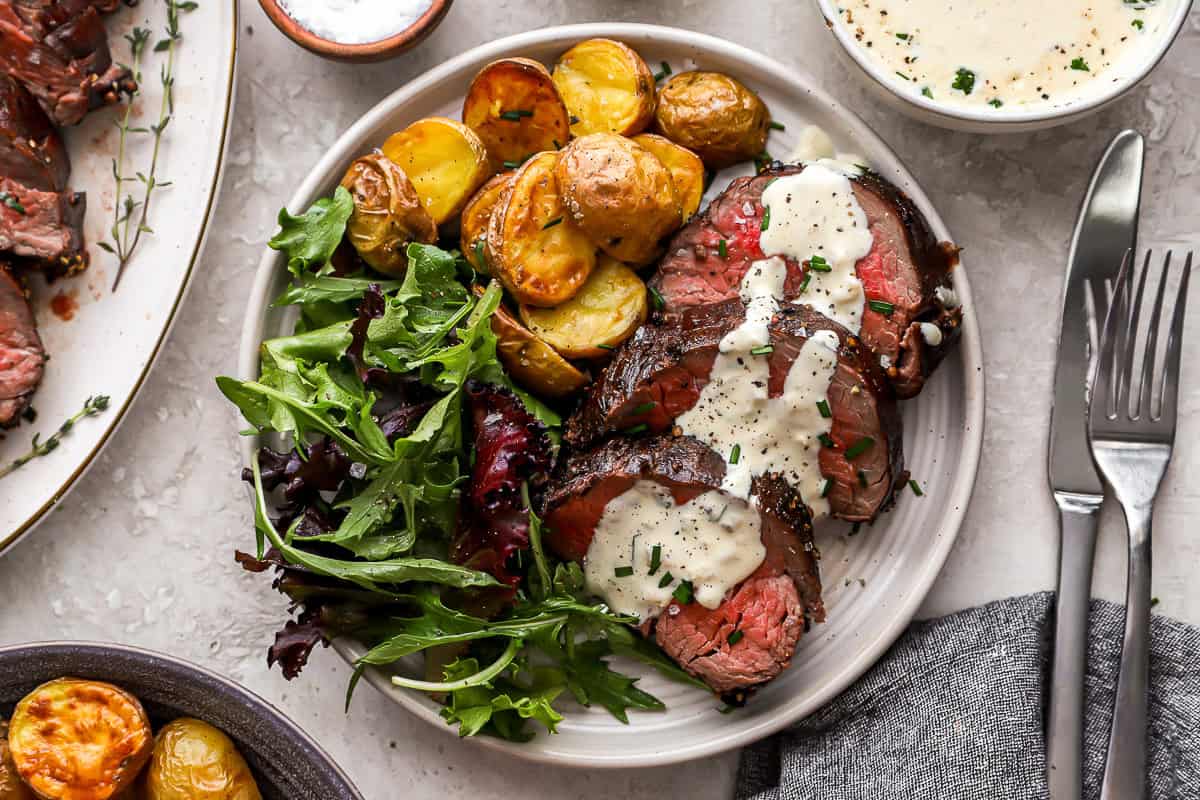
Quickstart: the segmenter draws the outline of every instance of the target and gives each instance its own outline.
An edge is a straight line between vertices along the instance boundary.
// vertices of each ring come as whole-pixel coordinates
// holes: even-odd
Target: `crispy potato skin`
[[[151,754],[153,739],[149,720],[139,701],[126,691],[107,683],[69,678],[62,678],[42,685],[19,702],[10,721],[9,740],[13,761],[22,780],[43,800],[108,800],[131,786]]]
[[[422,203],[436,224],[441,225],[453,219],[461,210],[472,195],[493,173],[485,144],[470,127],[458,121],[443,117],[430,117],[418,121],[391,136],[383,145],[383,153],[400,167],[411,180]]]
[[[511,188],[515,178],[515,172],[509,171],[493,177],[474,194],[462,212],[460,226],[460,248],[464,256],[476,271],[485,274],[490,274],[486,260],[486,244],[487,230],[492,214],[505,192]]]
[[[406,246],[411,242],[432,243],[437,241],[437,226],[422,204],[415,189],[402,169],[382,154],[377,153],[356,159],[340,183],[353,195],[354,208],[347,226],[347,239],[365,262],[379,272],[402,277],[407,267]]]
[[[570,135],[567,109],[547,69],[541,63],[525,58],[505,58],[490,63],[478,72],[467,91],[462,113],[463,122],[476,132],[485,145],[494,169],[498,172],[505,162],[520,163],[532,154],[557,149],[567,142]],[[504,118],[506,114],[516,118]]]
[[[180,718],[166,725],[159,731],[143,786],[143,800],[261,800],[261,794],[246,762],[227,735],[210,725],[196,719]]]
[[[32,793],[21,780],[17,772],[8,747],[8,721],[0,721],[0,800],[37,800]]]
[[[555,174],[556,152],[544,152],[533,157],[517,171],[512,187],[503,193],[489,221],[486,250],[489,268],[518,302],[538,306],[549,307],[558,305],[574,296],[593,270],[596,259],[595,246],[566,215]]]
[[[562,355],[571,358],[594,358],[608,355],[607,350],[623,342],[645,321],[648,310],[646,285],[631,268],[605,255],[579,293],[569,301],[553,309],[546,309],[520,306],[521,319],[533,334],[549,344]]]
[[[750,89],[735,79],[722,73],[695,71],[676,74],[660,89],[656,117],[656,130],[672,141],[695,152],[709,168],[718,169],[753,158],[763,152],[769,130],[769,112],[762,100]]]
[[[497,338],[497,355],[506,370],[516,383],[540,396],[554,398],[564,397],[575,392],[588,383],[588,376],[566,360],[549,345],[534,335],[501,306],[492,315],[491,327]]]
[[[612,134],[597,133],[575,139],[559,155],[556,174],[569,215],[592,240],[608,254],[623,262],[640,265],[653,261],[661,252],[663,239],[680,226],[682,217],[669,171],[656,156],[630,139]]]
[[[705,168],[701,159],[690,150],[659,135],[650,132],[633,137],[634,141],[655,155],[669,171],[681,212],[682,222],[686,223],[698,210],[702,200],[705,188]]]
[[[552,75],[555,84],[571,116],[571,134],[578,136],[601,132],[631,136],[645,130],[652,123],[656,104],[656,92],[654,76],[642,58],[626,44],[609,39],[597,38],[578,43],[561,56],[556,63]]]

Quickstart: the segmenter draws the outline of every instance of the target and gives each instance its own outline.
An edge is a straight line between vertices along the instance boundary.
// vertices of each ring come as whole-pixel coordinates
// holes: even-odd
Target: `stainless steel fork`
[[[1178,282],[1164,355],[1159,358],[1159,333],[1171,270],[1172,252],[1166,253],[1153,302],[1144,297],[1152,260],[1149,251],[1140,270],[1132,253],[1128,254],[1118,277],[1103,329],[1088,410],[1088,434],[1094,460],[1122,507],[1128,524],[1129,542],[1125,629],[1119,676],[1101,795],[1102,800],[1144,800],[1146,793],[1147,755],[1147,704],[1151,591],[1151,532],[1153,503],[1171,457],[1175,435],[1182,336],[1192,255],[1188,252]],[[1144,301],[1153,303],[1144,336],[1140,334]]]

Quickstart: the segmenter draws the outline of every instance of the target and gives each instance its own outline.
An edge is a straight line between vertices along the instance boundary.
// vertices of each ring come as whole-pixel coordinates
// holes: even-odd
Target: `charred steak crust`
[[[27,407],[42,378],[46,356],[36,326],[36,322],[21,286],[4,264],[0,262],[0,428],[6,428],[16,424]]]
[[[24,87],[6,75],[0,75],[0,174],[12,179],[31,188],[46,191],[63,191],[71,168],[63,141],[44,111]]]

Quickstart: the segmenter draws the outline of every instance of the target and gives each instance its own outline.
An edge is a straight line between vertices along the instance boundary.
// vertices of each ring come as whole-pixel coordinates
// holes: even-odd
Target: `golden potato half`
[[[693,216],[700,207],[705,189],[705,167],[700,158],[690,150],[674,143],[662,136],[650,133],[644,133],[632,138],[634,141],[655,155],[669,171],[676,195],[681,208],[681,216],[684,223]]]
[[[571,218],[605,252],[623,262],[640,265],[653,261],[661,251],[663,239],[680,226],[682,217],[670,173],[660,160],[649,151],[630,139],[612,134],[598,133],[574,139],[559,155],[556,172],[564,203]]]
[[[493,313],[491,327],[497,338],[497,355],[507,372],[517,384],[540,396],[553,398],[564,397],[583,387],[588,381],[588,376],[565,359],[548,344],[529,331],[502,306]]]
[[[232,741],[223,732],[204,722],[182,717],[166,725],[159,731],[144,783],[144,800],[261,800],[261,794],[246,762]]]
[[[600,357],[629,337],[646,319],[648,307],[646,286],[638,275],[627,266],[607,256],[602,256],[594,272],[577,295],[565,303],[553,309],[538,308],[522,305],[520,311],[521,319],[533,334],[549,344],[562,355],[571,358]]]
[[[487,230],[493,211],[500,202],[504,193],[511,187],[515,179],[515,172],[509,171],[493,177],[474,194],[462,212],[460,226],[460,247],[464,256],[476,271],[485,274],[490,274],[486,259],[486,242]]]
[[[484,143],[471,128],[458,121],[443,117],[430,117],[418,121],[388,138],[382,148],[385,155],[403,169],[413,184],[426,209],[438,225],[444,224],[458,214],[475,191],[493,172]]]
[[[556,153],[546,151],[530,159],[517,172],[511,188],[505,192],[492,214],[488,228],[486,254],[489,268],[519,303],[548,307],[559,305],[574,296],[592,272],[596,259],[595,245],[567,218],[555,175]]]
[[[646,129],[653,120],[656,101],[655,79],[652,73],[641,57],[625,44],[610,39],[598,38],[580,42],[561,56],[555,65],[552,77],[570,115],[571,131],[576,137],[601,132],[631,136]]]
[[[150,723],[139,701],[125,690],[107,683],[63,677],[42,685],[19,702],[10,721],[9,740],[13,762],[21,778],[42,800],[108,800],[129,787],[150,757],[153,741]]]
[[[541,63],[525,58],[505,58],[487,64],[474,78],[467,92],[462,113],[463,122],[478,134],[484,143],[496,171],[505,165],[516,166],[532,154],[557,149],[567,142],[569,135],[568,113],[549,72]]]
[[[354,209],[347,224],[346,237],[362,259],[373,268],[386,274],[402,276],[407,268],[406,248],[410,242],[433,243],[437,241],[437,226],[423,205],[413,185],[403,170],[383,154],[377,153],[357,159],[350,167],[340,184],[350,192],[354,202]]]
[[[770,116],[767,108],[757,94],[735,79],[722,73],[694,71],[676,74],[660,89],[656,115],[657,131],[672,141],[693,151],[711,168],[718,169],[756,157],[764,151],[769,128]]]
[[[8,746],[8,723],[0,720],[0,800],[36,800],[33,794],[21,780],[14,765]]]

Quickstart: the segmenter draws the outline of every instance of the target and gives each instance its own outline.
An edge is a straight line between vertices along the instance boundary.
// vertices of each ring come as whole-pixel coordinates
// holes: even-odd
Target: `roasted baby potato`
[[[507,372],[517,384],[540,396],[555,398],[567,396],[583,387],[588,381],[588,376],[565,359],[548,344],[529,331],[501,306],[494,312],[491,323],[493,331],[497,337],[497,355]]]
[[[209,724],[195,719],[180,718],[164,726],[158,733],[143,787],[144,800],[261,800],[261,794],[246,762],[229,737]]]
[[[695,153],[657,134],[645,133],[632,138],[633,140],[656,156],[669,171],[676,196],[681,208],[681,216],[684,223],[699,209],[705,189],[705,170],[703,162]]]
[[[567,217],[555,175],[557,153],[543,152],[530,159],[517,172],[511,188],[505,192],[490,218],[485,251],[490,272],[497,277],[519,303],[552,308],[571,298],[585,282],[595,266],[596,256],[595,244]]]
[[[403,170],[412,182],[425,208],[439,226],[456,216],[479,186],[493,173],[485,145],[472,129],[458,121],[443,117],[430,117],[416,122],[389,137],[383,146],[383,153]]]
[[[768,109],[757,94],[735,79],[722,73],[693,71],[676,74],[660,89],[656,117],[656,130],[672,141],[695,152],[709,168],[718,169],[756,157],[764,151],[770,121]]]
[[[467,92],[462,113],[463,122],[477,133],[485,144],[495,170],[522,162],[532,154],[559,149],[569,138],[568,112],[549,73],[541,63],[525,58],[505,58],[487,64],[474,78]]]
[[[680,226],[682,217],[669,171],[655,155],[630,139],[612,134],[597,133],[575,139],[560,153],[555,172],[569,216],[601,249],[618,260],[637,265],[648,264],[661,252],[661,240]]]
[[[8,739],[13,762],[20,777],[41,800],[108,800],[130,787],[150,756],[153,742],[150,723],[139,701],[123,689],[103,682],[68,678],[61,678],[41,685],[18,703],[11,720]]]
[[[607,256],[602,256],[595,270],[579,292],[569,301],[553,309],[538,308],[522,305],[519,310],[521,319],[532,333],[550,345],[562,355],[571,358],[600,357],[630,336],[646,318],[648,306],[646,285],[631,268]]]
[[[552,77],[570,115],[571,133],[578,136],[601,132],[631,136],[646,129],[653,120],[656,101],[655,78],[641,57],[624,43],[608,39],[598,38],[580,42],[561,56],[555,65]]]
[[[8,746],[8,723],[0,720],[0,800],[37,800],[32,793],[21,780],[14,765]]]
[[[354,209],[347,225],[347,239],[365,262],[378,271],[402,277],[407,267],[406,247],[411,242],[432,243],[437,241],[437,225],[423,206],[413,185],[403,170],[383,154],[377,153],[356,159],[340,183],[353,195]]]
[[[478,190],[462,211],[460,227],[460,247],[464,256],[477,272],[489,274],[486,258],[486,241],[487,229],[493,211],[514,181],[515,173],[510,171],[493,177]]]

